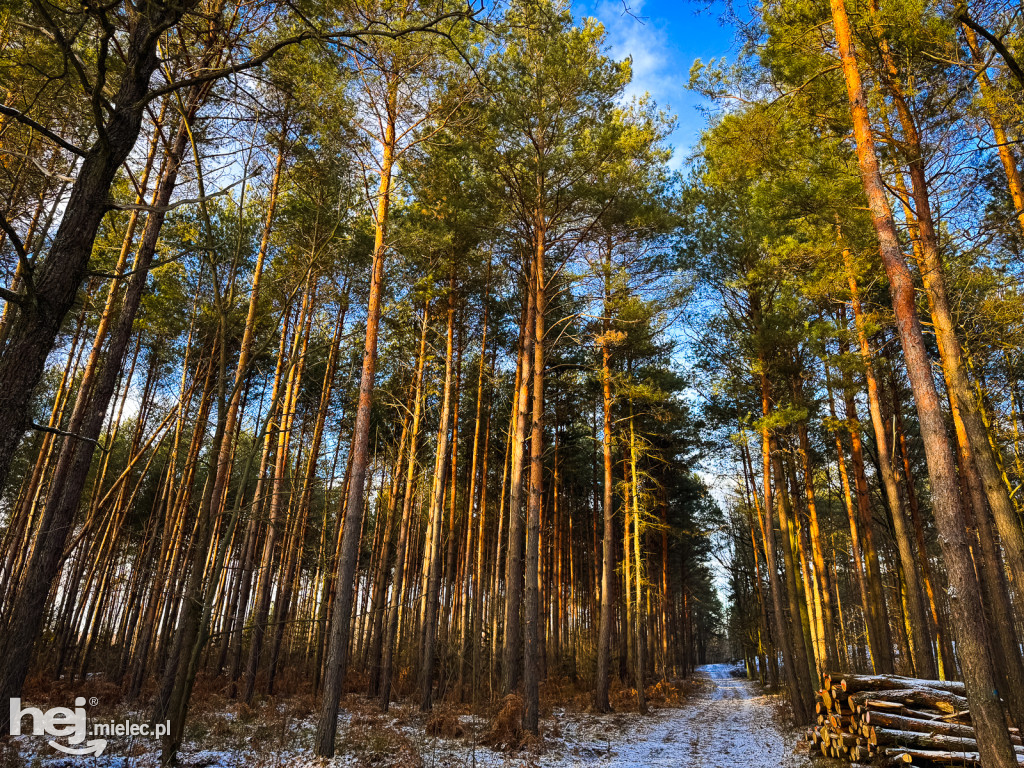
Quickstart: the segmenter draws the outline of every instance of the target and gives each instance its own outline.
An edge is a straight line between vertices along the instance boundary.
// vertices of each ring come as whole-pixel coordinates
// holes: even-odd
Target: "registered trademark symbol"
[[[96,697],[90,697],[89,702],[90,706],[96,706],[99,702],[98,698]]]

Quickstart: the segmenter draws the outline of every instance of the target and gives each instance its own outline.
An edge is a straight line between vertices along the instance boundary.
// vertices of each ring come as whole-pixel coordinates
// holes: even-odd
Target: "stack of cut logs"
[[[817,726],[807,733],[812,755],[819,754],[852,762],[878,761],[882,764],[932,766],[946,765],[981,766],[963,682],[916,679],[891,675],[832,675],[825,673],[817,698]],[[1011,736],[1020,760],[1024,760],[1024,750],[1018,729],[1010,728]]]

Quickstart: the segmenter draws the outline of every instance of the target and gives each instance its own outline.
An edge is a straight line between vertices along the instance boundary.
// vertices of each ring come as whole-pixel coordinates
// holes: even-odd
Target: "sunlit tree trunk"
[[[424,305],[420,340],[416,366],[408,458],[403,497],[402,513],[396,550],[394,575],[383,640],[379,691],[381,708],[384,712],[388,711],[392,696],[392,686],[395,645],[398,635],[401,608],[404,599],[408,552],[414,548],[409,545],[411,532],[414,502],[417,452],[423,396],[423,379],[426,357],[426,343],[429,324],[429,299]]]
[[[504,634],[502,669],[502,692],[508,695],[518,687],[521,679],[523,654],[522,646],[523,552],[525,533],[525,521],[521,503],[527,421],[529,413],[529,396],[532,368],[534,361],[535,317],[536,310],[535,292],[530,288],[532,277],[530,273],[532,258],[528,258],[524,278],[528,300],[520,331],[519,384],[516,396],[516,410],[511,452],[510,483],[508,511],[508,543],[504,573],[505,579]]]
[[[867,336],[851,254],[844,247],[843,254],[851,296],[851,302],[867,385],[869,410],[874,433],[882,483],[893,521],[895,539],[904,577],[907,585],[907,603],[911,632],[910,641],[915,675],[933,680],[938,674],[927,631],[928,625],[924,605],[924,591],[922,586],[919,562],[913,547],[913,537],[905,506],[899,492],[891,461],[889,440],[882,411],[878,385]]]
[[[611,324],[611,243],[606,246],[606,256],[604,264],[604,287],[601,352],[602,420],[603,494],[603,527],[600,592],[600,607],[595,704],[597,710],[601,712],[609,711],[610,660],[614,606],[613,588],[614,572],[614,527],[612,442],[613,438],[611,409],[613,405],[610,338]]]
[[[334,753],[338,710],[347,666],[349,633],[356,565],[363,514],[366,470],[369,457],[370,418],[376,370],[385,258],[387,251],[387,229],[392,187],[392,173],[395,160],[397,109],[397,82],[393,77],[388,84],[388,91],[375,221],[375,237],[366,322],[366,332],[355,426],[351,445],[352,465],[337,565],[333,611],[330,617],[327,660],[314,751],[320,757],[331,757]]]
[[[456,310],[455,279],[453,274],[449,287],[445,363],[445,374],[436,448],[434,473],[427,517],[428,523],[428,550],[423,560],[426,579],[424,598],[419,679],[421,697],[420,706],[421,711],[429,711],[432,707],[438,612],[441,590],[441,573],[443,556],[441,546],[444,509],[443,505],[446,482],[454,450],[449,448],[449,432],[452,419],[454,367],[454,339]]]
[[[952,590],[951,611],[957,634],[968,697],[982,758],[989,768],[1015,765],[1016,761],[1005,726],[1004,714],[996,692],[996,678],[987,647],[987,633],[980,592],[972,567],[956,482],[956,469],[924,343],[920,322],[916,312],[913,283],[903,255],[880,173],[858,63],[852,48],[852,34],[844,0],[831,0],[832,16],[851,108],[858,161],[874,224],[880,243],[880,253],[889,281],[896,318],[919,418],[932,487],[934,512]]]

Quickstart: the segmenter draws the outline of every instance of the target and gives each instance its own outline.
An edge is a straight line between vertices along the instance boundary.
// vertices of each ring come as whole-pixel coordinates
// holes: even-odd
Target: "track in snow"
[[[752,682],[730,676],[728,665],[707,665],[695,673],[704,683],[682,708],[657,710],[652,715],[594,716],[580,722],[562,721],[562,748],[540,757],[540,765],[562,768],[570,766],[606,766],[618,768],[801,768],[810,762],[804,754],[794,754],[796,735],[779,722],[772,698],[762,695]]]

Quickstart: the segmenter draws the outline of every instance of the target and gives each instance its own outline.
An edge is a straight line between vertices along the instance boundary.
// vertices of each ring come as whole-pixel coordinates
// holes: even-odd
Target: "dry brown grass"
[[[372,724],[364,723],[357,724],[353,721],[339,745],[339,753],[354,756],[362,768],[423,768],[423,759],[415,745],[405,736],[398,731],[381,723]]]
[[[524,711],[524,703],[522,697],[516,694],[509,694],[503,701],[502,705],[489,729],[481,738],[480,742],[484,745],[500,751],[515,751],[521,748],[524,742],[524,734],[522,722]]]
[[[359,671],[349,671],[346,675],[344,682],[343,689],[344,693],[363,693],[369,688],[369,676],[365,672]]]
[[[23,699],[32,702],[34,706],[45,705],[43,709],[56,706],[67,707],[77,697],[83,697],[87,699],[97,698],[100,708],[117,706],[123,699],[122,687],[98,677],[91,677],[84,679],[77,679],[71,684],[68,677],[57,680],[47,674],[39,674],[27,679],[23,689]]]
[[[426,722],[425,729],[427,735],[437,737],[450,739],[463,737],[465,734],[465,730],[458,716],[451,711],[440,711],[433,714]]]
[[[645,688],[646,703],[649,708],[677,708],[684,705],[700,682],[691,679],[671,680],[663,679]],[[639,711],[636,688],[613,682],[609,692],[609,702],[613,710],[617,712],[635,712]]]

